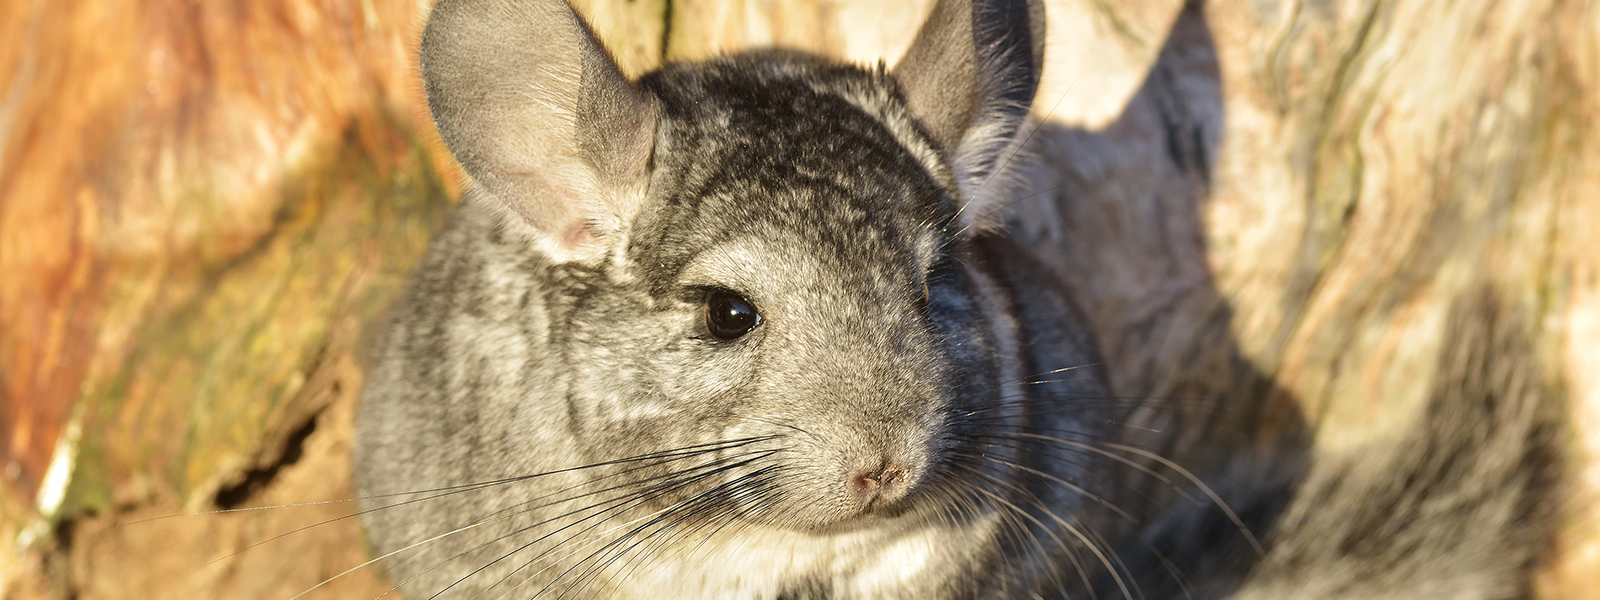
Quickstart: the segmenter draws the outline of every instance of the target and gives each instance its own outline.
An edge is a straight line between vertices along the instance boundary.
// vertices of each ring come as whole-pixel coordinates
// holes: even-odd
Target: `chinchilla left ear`
[[[443,140],[474,182],[514,218],[530,227],[541,249],[556,262],[597,260],[641,205],[657,119],[655,107],[630,84],[581,18],[563,0],[441,0],[433,9],[421,41],[421,65],[430,111]]]

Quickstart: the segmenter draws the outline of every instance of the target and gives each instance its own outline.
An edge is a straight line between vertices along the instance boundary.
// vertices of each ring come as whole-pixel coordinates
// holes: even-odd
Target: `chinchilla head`
[[[522,241],[547,274],[540,293],[549,315],[542,353],[561,364],[560,377],[526,395],[560,397],[559,418],[542,416],[539,427],[564,427],[589,463],[736,439],[754,439],[777,452],[764,465],[772,497],[783,498],[782,525],[809,531],[868,516],[893,514],[927,495],[941,460],[967,442],[951,431],[951,414],[988,408],[1003,398],[1015,350],[1013,306],[968,247],[989,197],[1005,186],[991,182],[1014,148],[1039,74],[1043,25],[1038,1],[941,0],[905,57],[892,71],[840,65],[795,53],[766,51],[666,67],[630,83],[571,7],[558,0],[441,0],[434,9],[422,41],[422,68],[431,112],[443,139],[472,180],[469,202],[486,202],[501,211],[503,234]],[[522,452],[545,453],[531,438]]]

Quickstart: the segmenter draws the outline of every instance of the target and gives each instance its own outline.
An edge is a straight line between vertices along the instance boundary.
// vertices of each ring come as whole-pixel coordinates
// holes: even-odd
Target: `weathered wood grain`
[[[364,558],[357,528],[347,520],[204,565],[283,531],[347,513],[343,504],[129,523],[179,512],[348,498],[349,415],[359,386],[363,340],[455,194],[456,176],[426,121],[415,79],[414,40],[428,2],[357,1],[60,3],[28,0],[0,4],[0,465],[0,597],[288,597]],[[1529,322],[1544,386],[1570,400],[1575,423],[1568,526],[1540,588],[1547,599],[1600,595],[1600,249],[1600,4],[1557,0],[1209,3],[1052,0],[1050,46],[1026,188],[1009,217],[1053,262],[1097,327],[1120,395],[1161,400],[1143,424],[1184,430],[1172,449],[1191,448],[1264,410],[1315,431],[1315,452],[1339,452],[1408,427],[1430,386],[1451,302],[1487,284]],[[631,75],[661,63],[772,43],[857,60],[895,59],[930,3],[862,0],[594,0],[578,3]],[[389,587],[371,573],[342,579],[322,597],[375,596]],[[53,459],[74,456],[66,487],[45,481]],[[1191,461],[1249,460],[1264,444]]]
[[[420,18],[413,3],[281,2],[5,3],[0,58],[5,94],[0,181],[0,363],[5,367],[0,409],[5,517],[0,523],[4,584],[84,597],[227,597],[240,590],[310,585],[327,565],[363,560],[355,527],[330,528],[314,553],[291,541],[265,561],[202,566],[279,530],[287,515],[236,518],[194,517],[136,525],[131,520],[242,501],[252,503],[349,496],[343,459],[305,458],[326,468],[297,489],[277,466],[310,449],[347,443],[348,427],[335,427],[331,402],[359,388],[356,342],[381,310],[449,203],[451,182],[415,108],[411,39]],[[252,473],[274,473],[279,493],[255,493]],[[324,422],[300,447],[292,434]],[[51,465],[70,466],[70,477],[49,478]]]

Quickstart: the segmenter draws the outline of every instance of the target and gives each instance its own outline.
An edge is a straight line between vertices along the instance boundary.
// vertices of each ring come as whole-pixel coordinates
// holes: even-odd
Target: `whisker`
[[[1137,455],[1159,463],[1181,476],[1201,491],[1210,499],[1210,503],[1220,509],[1250,543],[1258,556],[1265,556],[1265,548],[1239,517],[1215,491],[1191,472],[1172,461],[1152,452],[1127,445],[1103,441],[1092,442],[1115,450]],[[1174,482],[1151,469],[1126,458],[1095,446],[1090,443],[1073,441],[1057,437],[1025,432],[1007,432],[996,436],[977,436],[981,437],[1020,437],[1065,445],[1086,450],[1110,458],[1160,480],[1191,501],[1199,501],[1184,493]]]
[[[1158,462],[1180,474],[1200,489],[1211,499],[1213,504],[1223,511],[1240,532],[1250,542],[1258,557],[1264,556],[1266,552],[1264,547],[1238,516],[1214,490],[1186,469],[1170,460],[1148,451],[1134,447],[1112,442],[1100,442],[1105,446],[1126,452],[1132,453]]]
[[[619,485],[521,510],[496,517],[497,511],[489,516],[457,529],[417,542],[375,558],[327,579],[293,598],[298,598],[340,577],[361,568],[398,554],[489,523],[509,519],[538,509],[566,503],[585,497],[627,487],[636,486],[654,479],[676,475],[683,472],[679,472],[635,482]],[[609,500],[547,519],[483,543],[437,563],[418,573],[412,575],[384,592],[379,598],[386,596],[414,579],[450,562],[496,542],[521,533],[543,524],[615,502],[622,501],[635,496],[632,494]],[[704,467],[698,466],[691,469]]]
[[[1076,526],[1066,521],[1050,510],[1044,507],[1032,493],[1017,489],[1014,484],[1004,483],[989,475],[973,469],[974,474],[989,480],[994,483],[1008,487],[1019,493],[1024,493],[1033,498],[1033,505],[1075,537],[1088,549],[1095,555],[1100,562],[1111,574],[1124,598],[1134,598],[1127,586],[1127,582],[1111,563],[1107,556],[1099,546],[1095,544]],[[1023,512],[1028,519],[1047,531],[1051,531],[1037,520]],[[1084,582],[1086,586],[1092,590],[1092,583],[1085,577]],[[999,501],[1015,507],[1007,501],[996,499]],[[1080,568],[1080,575],[1084,573]],[[1072,554],[1069,548],[1068,555]],[[981,492],[990,493],[980,489]]]
[[[986,496],[998,507],[1006,509],[1008,514],[1026,519],[1048,535],[1058,547],[1062,548],[1069,561],[1073,565],[1091,598],[1096,598],[1087,572],[1072,550],[1071,545],[1057,535],[1054,530],[1016,505],[994,493],[968,483],[968,487],[975,492]],[[1032,532],[1018,522],[1017,532],[1026,534],[1042,558],[1047,558],[1053,555],[1045,549]],[[972,475],[986,479],[1003,486],[1009,485],[997,480],[971,465],[955,463]],[[1064,582],[1054,575],[1054,570],[1050,569],[1052,576],[1061,592],[1062,597],[1067,597]],[[1067,530],[1076,533],[1069,524]]]
[[[1173,410],[1191,408],[1230,412],[1225,406],[1219,406],[1215,399],[1142,396],[1086,395],[1033,391],[1029,395],[1004,397],[981,407],[962,408],[958,412],[965,414],[982,414],[1021,406],[1025,407],[1041,405],[1052,406],[1063,406],[1063,408],[1032,412],[1026,414],[1046,414],[1068,412],[1079,407],[1163,408]]]
[[[1085,442],[1078,442],[1057,437],[1025,432],[1001,432],[994,434],[966,434],[972,437],[985,438],[1022,438],[1031,439],[1064,445],[1089,451],[1130,467],[1154,478],[1170,487],[1176,492],[1192,502],[1200,503],[1198,499],[1188,494],[1171,479],[1148,467],[1130,459],[1103,449],[1097,448]]]
[[[1078,485],[1049,473],[990,456],[953,452],[952,455],[965,457],[974,460],[979,460],[993,462],[1017,470],[1026,472],[1064,486],[1079,494],[1094,500],[1101,505],[1114,512],[1128,522],[1135,525],[1141,525],[1140,521],[1124,510],[1118,507],[1103,497],[1093,493]]]
[[[605,543],[605,536],[624,530],[652,517],[668,511],[672,507],[666,507],[611,526],[572,547],[566,544],[576,536],[570,536],[554,547],[520,566],[518,570],[528,567],[540,557],[558,549],[567,550],[559,558],[531,573],[525,578],[498,595],[497,599],[504,598],[534,580],[541,574],[558,567],[562,560],[573,557],[588,548]],[[512,575],[508,575],[484,591],[497,586]],[[507,554],[514,554],[522,549],[519,549]],[[482,592],[473,597],[481,596]]]
[[[1018,441],[1007,440],[1014,443],[1004,443],[995,440],[1006,440],[1004,437],[992,435],[988,436],[980,436],[968,434],[959,434],[954,437],[1005,448],[1009,448],[1024,452],[1039,451],[1039,447],[1032,445],[1025,445]],[[1052,456],[1070,465],[1078,467],[1087,472],[1094,472],[1098,470],[1099,466],[1093,463],[1076,460],[1083,455],[1072,453],[1057,453]],[[1162,481],[1177,494],[1195,504],[1204,505],[1198,499],[1189,494],[1180,486],[1169,480]],[[1156,498],[1142,489],[1135,489],[1132,491],[1148,503],[1155,504]],[[1047,446],[1044,450],[1054,452],[1067,452],[1060,448],[1051,448]]]
[[[790,429],[805,435],[810,439],[820,441],[815,434],[805,429],[790,423],[773,419],[753,415],[751,416],[744,416],[742,420],[746,420],[775,426]]]
[[[567,543],[577,536],[571,536],[561,541],[558,545],[526,562],[514,571],[472,597],[476,598],[503,583],[518,571],[529,566],[540,558],[555,550],[566,550],[557,559],[531,573],[525,578],[496,596],[497,600],[505,597],[536,579],[539,575],[559,566],[562,560],[575,556],[586,549],[605,542],[605,536],[627,529],[635,524],[667,511],[668,507],[616,524],[578,543],[574,546]],[[508,553],[504,558],[521,551],[522,547]]]
[[[1021,142],[1017,143],[1009,154],[999,167],[990,172],[984,182],[973,194],[973,198],[964,203],[955,213],[950,222],[954,223],[996,176],[1006,173],[1012,159],[1023,150],[1035,134],[1044,126],[1048,119],[1058,108],[1077,81],[1076,75],[1073,81],[1043,118],[1038,120],[1033,128]],[[952,237],[959,238],[962,233],[972,225],[968,224],[961,229]],[[1002,210],[1022,200],[1018,199],[997,209]],[[977,223],[982,219],[974,219],[971,223]]]
[[[519,481],[529,477],[537,477],[541,475],[517,477],[473,483],[455,485],[429,489],[354,497],[263,506],[221,509],[171,514],[145,518],[114,525],[114,527],[127,527],[155,521],[184,517],[190,517],[278,509],[284,509],[354,502],[450,491],[466,488],[476,489]]]
[[[658,518],[668,519],[665,523],[656,523],[653,530],[624,547],[613,548],[609,551],[603,550],[569,587],[568,592],[574,584],[580,592],[596,579],[608,568],[642,545],[646,551],[670,539],[670,537],[656,538],[663,533],[674,530],[677,526],[687,520],[698,516],[698,507],[706,505],[715,505],[717,488],[713,488],[668,511],[661,513]],[[640,532],[652,528],[652,523],[647,522],[620,538],[613,543],[631,539]],[[747,475],[716,487],[721,488],[737,489]],[[611,577],[613,580],[618,573],[613,572]]]
[[[960,521],[967,521],[978,518],[986,511],[980,505],[986,504],[983,498],[978,498],[973,484],[967,480],[955,477],[954,470],[943,470],[935,473],[929,484],[940,490],[940,497],[949,501],[949,510],[958,511],[965,514],[964,520],[947,511],[940,512]],[[999,532],[1000,539],[1016,540],[1018,544],[1026,543],[1031,544],[1040,555],[1048,554],[1034,533],[1028,529],[1024,523],[1004,507],[995,507],[994,513],[999,519],[999,524],[1003,529]],[[1000,543],[996,549],[1001,555],[1003,561],[1005,556],[1021,549],[1013,548],[1009,543]],[[970,471],[973,467],[954,460],[953,466],[962,467],[961,471]],[[1064,585],[1058,578],[1054,576],[1058,588]]]
[[[691,557],[703,548],[709,540],[727,526],[737,522],[747,522],[753,520],[750,516],[775,508],[766,502],[774,495],[782,499],[783,495],[780,490],[773,489],[768,485],[776,479],[773,475],[786,469],[780,465],[774,467],[767,478],[752,488],[760,490],[753,501],[740,508],[738,513],[731,519],[711,532],[687,554]]]
[[[582,487],[595,484],[605,480],[620,477],[638,471],[658,467],[677,459],[692,456],[698,456],[709,452],[725,450],[733,447],[717,448],[708,451],[702,450],[676,457],[671,460],[661,462],[638,465],[624,470],[579,484],[574,485],[527,500],[496,511],[500,512],[514,510],[518,507],[533,503],[546,498]],[[569,498],[567,501],[622,487],[637,485],[683,472],[683,471],[650,477],[623,485],[605,489]],[[714,465],[721,461],[767,452],[758,450],[716,459],[706,465]],[[690,468],[703,468],[705,465]]]
[[[1071,489],[1093,499],[1120,516],[1132,526],[1141,527],[1146,524],[1122,509],[1110,503],[1104,498],[1089,492],[1081,487],[1044,472],[990,456],[963,454],[958,455],[971,459],[990,461],[1065,485]],[[1162,553],[1155,548],[1150,542],[1139,535],[1135,535],[1151,554],[1160,561],[1164,568],[1175,580],[1186,598],[1193,598],[1185,581],[1175,565]],[[1117,555],[1113,553],[1113,557],[1132,578],[1132,573]],[[1099,538],[1099,534],[1089,530]]]
[[[701,492],[686,500],[681,501],[662,514],[634,528],[620,538],[613,540],[598,550],[565,571],[538,593],[535,597],[541,594],[557,581],[559,581],[581,565],[592,560],[597,560],[597,556],[602,556],[602,552],[608,553],[611,548],[636,535],[645,528],[658,524],[668,515],[684,506],[692,503],[721,491],[736,482],[728,482]],[[740,466],[754,462],[756,458],[734,466]],[[580,576],[588,571],[588,567],[585,567],[584,571],[580,572]]]
[[[689,446],[677,449],[544,472],[483,482],[440,487],[427,490],[374,495],[355,498],[286,505],[280,507],[289,507],[425,494],[442,491],[438,494],[354,512],[297,528],[251,544],[232,553],[214,559],[197,568],[202,568],[236,556],[261,546],[310,529],[375,512],[468,492],[560,474],[663,457],[691,456],[748,445],[771,439],[778,436],[759,436],[744,439]],[[242,509],[230,509],[205,513],[192,513],[196,515],[249,510],[259,510],[279,507],[253,507]],[[185,515],[171,515],[157,519]]]
[[[705,528],[721,516],[736,513],[740,510],[736,503],[716,514],[704,517],[701,522],[686,530],[678,530],[678,525],[689,519],[700,517],[694,510],[682,511],[678,517],[649,533],[642,539],[612,556],[605,564],[594,569],[595,575],[591,576],[591,581],[618,560],[624,560],[623,565],[631,573],[638,563],[624,557],[642,544],[649,543],[643,547],[644,552],[635,554],[633,558],[639,558],[646,554],[674,543],[678,540]],[[778,467],[769,466],[742,476],[726,485],[737,492],[724,500],[730,502],[739,497],[740,493],[750,493],[749,482],[768,474]],[[718,531],[735,521],[730,519],[716,528],[703,540],[702,544]],[[718,500],[714,494],[707,497],[703,504],[714,506]],[[677,532],[651,542],[650,539],[668,531]],[[621,573],[613,572],[608,581],[613,581]]]
[[[758,456],[734,464],[721,466],[709,472],[698,474],[687,480],[663,487],[652,488],[634,496],[630,509],[647,501],[651,495],[657,496],[686,486],[731,469],[746,465],[777,452],[777,450],[763,452]],[[479,567],[445,588],[447,590],[489,567],[507,558],[524,550],[556,533],[577,525],[579,522],[568,525],[525,544],[486,564]],[[535,556],[492,585],[488,589],[497,586],[508,578],[549,554],[548,550]],[[563,540],[557,547],[564,545],[575,537],[591,531],[604,521],[586,527]],[[557,581],[566,576],[576,564],[558,576],[538,592],[535,596],[541,594]],[[580,564],[590,559],[586,558],[577,564]],[[593,515],[584,519],[594,518]]]
[[[1106,362],[1102,362],[1088,363],[1061,368],[1030,375],[1014,380],[1003,382],[1004,384],[1025,383],[1043,383],[1043,381],[1035,381],[1035,378],[1051,375],[1100,366],[1101,367],[1106,366]]]

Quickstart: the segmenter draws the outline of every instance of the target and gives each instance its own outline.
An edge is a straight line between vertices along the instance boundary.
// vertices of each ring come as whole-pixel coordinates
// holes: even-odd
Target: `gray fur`
[[[902,63],[891,72],[841,65],[793,52],[761,51],[665,68],[626,82],[582,20],[560,0],[442,0],[435,8],[422,41],[423,74],[434,122],[472,181],[461,208],[435,240],[396,304],[362,398],[356,460],[364,526],[389,575],[408,597],[725,598],[989,598],[1135,595],[1181,597],[1180,589],[1279,598],[1331,587],[1294,587],[1326,523],[1272,524],[1300,481],[1224,491],[1241,505],[1268,506],[1252,523],[1275,534],[1267,560],[1240,550],[1241,533],[1204,510],[1133,524],[1116,507],[1131,491],[1106,444],[1119,441],[1113,401],[1092,339],[1058,282],[1010,239],[974,225],[1009,188],[996,182],[1015,149],[1041,67],[1044,13],[1038,1],[941,0]],[[762,323],[737,339],[717,340],[706,327],[707,300],[717,291],[736,292],[760,310]],[[1284,515],[1315,513],[1317,492],[1342,477],[1314,470]],[[1435,447],[1426,435],[1398,461]],[[1224,532],[1196,541],[1196,526]]]
[[[1077,516],[1086,498],[1058,487],[1034,490],[1011,481],[1022,467],[1065,481],[1088,482],[1099,459],[1052,460],[982,436],[997,427],[1038,426],[1102,436],[1096,409],[1032,414],[1028,397],[1106,398],[1093,346],[1068,305],[1058,299],[1018,307],[1014,288],[1041,280],[1006,240],[965,230],[957,212],[972,199],[957,182],[967,162],[991,171],[1013,144],[1037,80],[1039,51],[1025,20],[1038,6],[948,2],[938,10],[968,15],[937,22],[920,36],[919,51],[1000,69],[958,79],[971,107],[949,140],[931,136],[894,75],[782,52],[758,52],[658,70],[631,84],[620,79],[580,20],[561,2],[444,1],[436,8],[423,39],[423,71],[438,128],[476,185],[416,271],[397,307],[361,406],[357,467],[361,489],[376,494],[447,488],[737,440],[754,440],[681,459],[621,463],[445,495],[363,516],[374,546],[383,555],[508,511],[526,511],[403,551],[387,566],[412,597],[482,591],[591,597],[874,598],[1007,597],[1064,585],[1057,567],[1085,552],[1051,515]],[[764,321],[746,337],[711,340],[703,323],[708,290],[736,291],[759,307]],[[560,515],[625,496],[613,486],[683,473],[730,458],[755,459],[704,478],[654,491],[600,520]],[[849,491],[854,473],[884,473],[881,491],[867,501]],[[1025,375],[1066,366],[1084,367],[1078,376],[1023,386]],[[638,544],[614,547],[623,558],[600,569],[607,546],[640,523]],[[654,128],[646,150],[631,136],[643,124]],[[994,51],[994,41],[1013,38],[1019,50]]]

